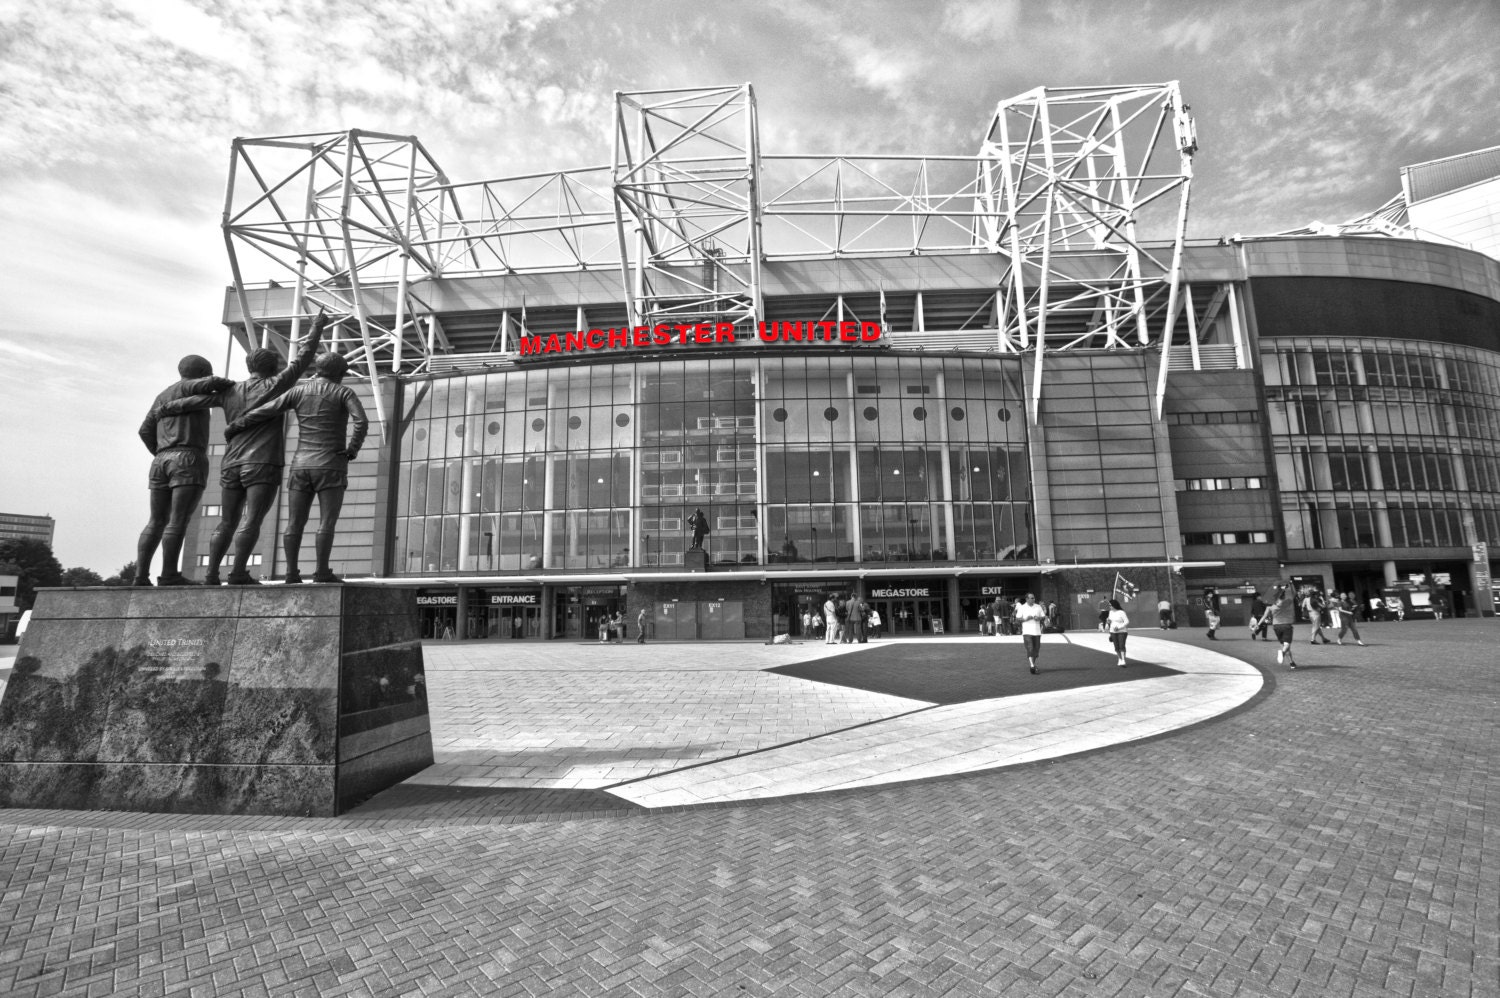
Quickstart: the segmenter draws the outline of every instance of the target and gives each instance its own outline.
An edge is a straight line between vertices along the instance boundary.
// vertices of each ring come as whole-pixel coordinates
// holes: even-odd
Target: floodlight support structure
[[[981,142],[977,187],[981,211],[974,229],[975,248],[1010,256],[1000,296],[1003,311],[997,332],[997,347],[1001,352],[1035,351],[1028,415],[1033,424],[1038,421],[1045,354],[1052,351],[1092,347],[1113,348],[1146,347],[1150,342],[1148,315],[1166,294],[1162,373],[1156,406],[1160,414],[1167,358],[1181,301],[1182,261],[1196,136],[1189,111],[1176,82],[1122,87],[1040,88],[1000,102]],[[1167,204],[1174,195],[1178,203],[1169,258],[1163,259],[1160,246],[1147,247],[1139,235],[1141,214]],[[1066,313],[1074,320],[1062,334],[1050,332],[1048,320]],[[1158,149],[1169,124],[1175,139],[1170,149]]]
[[[762,247],[759,130],[753,89],[748,83],[737,87],[615,92],[612,193],[624,298],[633,325],[715,321],[755,324],[764,314],[761,279]]]
[[[1046,354],[1081,349],[1149,349],[1159,340],[1164,359],[1156,390],[1159,415],[1185,293],[1182,263],[1196,136],[1177,83],[1036,90],[1000,102],[975,155],[891,155],[763,154],[752,86],[616,92],[610,164],[453,184],[416,138],[358,129],[234,140],[222,224],[232,277],[231,337],[247,350],[264,345],[288,353],[306,317],[323,308],[334,318],[331,344],[372,380],[380,373],[421,374],[452,349],[434,304],[457,278],[615,270],[631,325],[722,323],[751,326],[765,318],[763,266],[776,261],[988,253],[1002,260],[1002,274],[980,330],[993,308],[996,351],[1035,354],[1027,414],[1037,421]],[[529,332],[525,286],[509,292],[502,281],[499,322],[488,353],[500,362],[516,357]],[[246,262],[252,258],[273,268],[268,286],[246,285]],[[1190,311],[1182,362],[1199,367],[1197,327]],[[925,331],[920,292],[913,334]]]

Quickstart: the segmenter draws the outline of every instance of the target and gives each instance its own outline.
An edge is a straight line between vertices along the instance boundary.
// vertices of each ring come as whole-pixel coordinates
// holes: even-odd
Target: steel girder
[[[1163,290],[1167,299],[1161,337],[1163,356],[1160,396],[1164,393],[1166,357],[1180,305],[1181,267],[1196,138],[1193,122],[1176,81],[1162,84],[1089,88],[1039,88],[999,103],[982,143],[979,176],[981,216],[974,230],[975,245],[1010,256],[1007,278],[1001,288],[1002,318],[997,340],[1000,351],[1036,351],[1030,416],[1036,421],[1045,352],[1096,345],[1109,349],[1151,344],[1148,315]],[[1145,244],[1147,229],[1165,230],[1166,246]],[[1063,317],[1071,320],[1061,332],[1056,328]],[[1172,142],[1162,147],[1169,128]]]
[[[762,245],[758,120],[752,87],[746,84],[737,87],[626,92],[615,93],[613,177],[614,211],[625,300],[633,323],[724,321],[753,324],[763,313],[760,276]]]
[[[1170,346],[1181,305],[1181,256],[1196,139],[1176,82],[1128,87],[1039,89],[999,103],[977,156],[761,155],[755,97],[750,86],[616,93],[612,164],[453,185],[416,138],[358,130],[235,140],[223,223],[238,305],[236,337],[247,349],[264,344],[282,349],[316,307],[327,308],[341,319],[334,341],[367,371],[419,372],[449,348],[428,291],[445,278],[585,270],[618,270],[631,323],[756,321],[764,316],[761,271],[763,261],[846,256],[993,253],[1006,260],[1006,276],[997,289],[997,349],[1007,352]],[[513,354],[525,330],[526,295],[516,291],[495,331],[492,353]],[[242,281],[246,256],[273,261],[269,285],[250,288]]]

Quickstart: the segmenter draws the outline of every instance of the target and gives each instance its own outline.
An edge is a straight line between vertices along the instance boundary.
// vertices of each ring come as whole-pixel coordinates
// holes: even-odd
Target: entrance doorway
[[[626,599],[622,586],[596,586],[592,587],[568,587],[557,590],[554,608],[554,636],[569,639],[597,640],[601,623],[617,614],[624,614]],[[629,634],[633,639],[635,622],[628,619]]]
[[[427,605],[419,607],[421,634],[422,639],[438,640],[442,638],[447,631],[451,630],[456,636],[457,630],[457,605]]]
[[[536,606],[501,606],[488,608],[486,612],[484,637],[492,639],[514,640],[537,638],[541,637],[541,617],[540,608]]]
[[[948,600],[942,598],[920,599],[873,599],[869,601],[880,615],[882,622],[882,633],[896,637],[923,634],[944,633]]]

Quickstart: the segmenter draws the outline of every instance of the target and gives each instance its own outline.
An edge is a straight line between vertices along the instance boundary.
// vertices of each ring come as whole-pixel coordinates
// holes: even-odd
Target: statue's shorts
[[[183,487],[206,487],[208,476],[208,465],[205,453],[191,447],[174,447],[155,454],[148,477],[149,488],[153,490]]]
[[[316,493],[331,489],[346,489],[348,481],[346,472],[333,469],[310,468],[312,469],[293,469],[290,474],[287,486],[289,491],[309,492]]]
[[[281,474],[281,466],[267,463],[248,463],[232,466],[227,466],[221,469],[220,483],[223,488],[230,489],[246,490],[253,486],[266,485],[279,486]]]

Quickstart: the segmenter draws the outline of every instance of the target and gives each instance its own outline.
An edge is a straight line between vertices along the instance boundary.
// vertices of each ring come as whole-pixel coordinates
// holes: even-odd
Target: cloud
[[[0,226],[7,309],[0,315],[0,404],[9,428],[17,411],[48,414],[46,422],[20,422],[14,436],[28,460],[44,464],[84,440],[94,466],[135,476],[137,411],[169,380],[177,357],[195,351],[222,363],[225,333],[218,321],[229,270],[218,227],[231,139],[358,127],[418,136],[453,181],[604,164],[611,158],[612,91],[753,83],[759,105],[763,151],[783,153],[971,153],[998,100],[1041,86],[1180,79],[1201,134],[1189,233],[1266,232],[1319,218],[1344,219],[1382,203],[1396,188],[1400,165],[1496,144],[1493,110],[1500,102],[1491,38],[1500,35],[1500,9],[1490,0],[1455,0],[1442,4],[1350,4],[1341,0],[1260,0],[1220,3],[970,0],[948,2],[776,0],[749,5],[720,0],[432,0],[0,0]],[[60,474],[26,487],[89,494],[88,481]],[[112,520],[131,523],[138,514],[133,493]]]
[[[981,39],[985,44],[1005,42],[1016,34],[1021,14],[1021,0],[952,0],[944,6],[941,21],[942,30],[960,39],[972,42]]]

